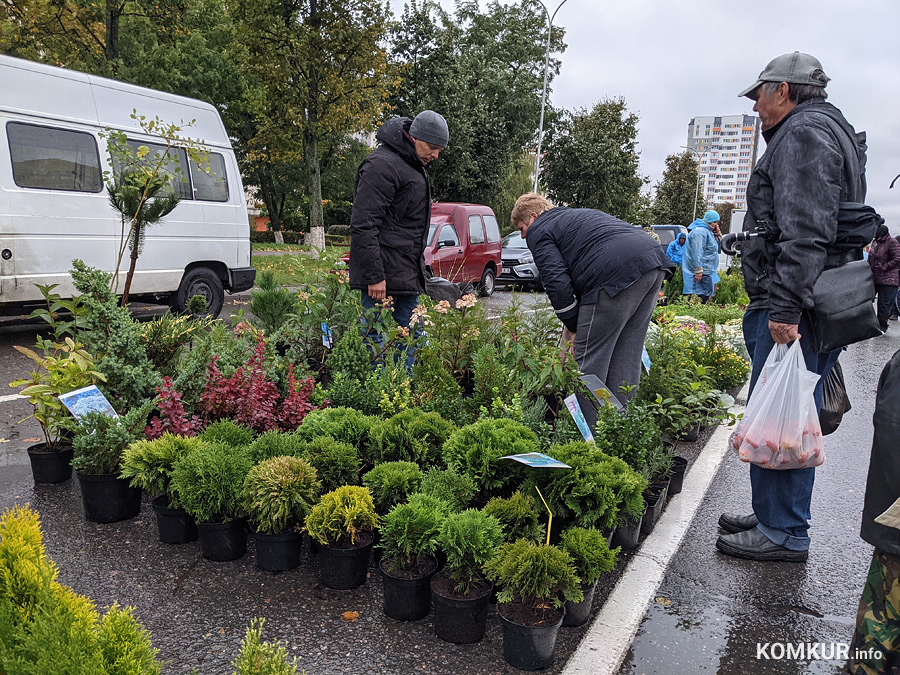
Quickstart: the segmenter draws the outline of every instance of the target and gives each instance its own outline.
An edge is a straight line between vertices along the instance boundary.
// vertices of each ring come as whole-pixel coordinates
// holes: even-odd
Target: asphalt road
[[[871,444],[875,392],[882,368],[900,346],[900,326],[893,322],[888,334],[851,347],[840,357],[853,408],[833,435],[826,438],[826,463],[817,470],[812,506],[810,558],[806,564],[760,563],[729,558],[714,550],[719,515],[723,512],[750,513],[749,468],[729,452],[654,597],[619,674],[717,673],[723,675],[778,673],[787,675],[836,672],[843,659],[757,659],[757,645],[769,643],[824,643],[829,654],[831,643],[848,644],[852,637],[859,600],[873,549],[858,537]]]

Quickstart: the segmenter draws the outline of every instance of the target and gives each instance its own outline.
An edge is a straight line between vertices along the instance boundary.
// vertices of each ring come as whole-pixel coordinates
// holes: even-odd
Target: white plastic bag
[[[775,345],[768,357],[741,423],[732,435],[731,443],[742,461],[756,464],[764,468],[784,470],[820,466],[825,460],[823,439],[814,400],[814,391],[820,376],[806,369],[799,341],[795,341],[791,346]]]

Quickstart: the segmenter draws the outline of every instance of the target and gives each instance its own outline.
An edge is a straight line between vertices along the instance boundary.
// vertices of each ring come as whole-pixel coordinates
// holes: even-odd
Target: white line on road
[[[20,399],[24,399],[28,397],[17,394],[13,394],[9,395],[0,396],[0,403],[2,403]]]
[[[686,475],[682,492],[670,500],[653,531],[644,541],[563,671],[562,675],[611,675],[619,669],[669,564],[679,546],[727,451],[731,427],[720,426],[715,431]],[[730,411],[735,414],[743,413],[743,406],[735,405]],[[737,398],[746,401],[747,389],[746,385]]]

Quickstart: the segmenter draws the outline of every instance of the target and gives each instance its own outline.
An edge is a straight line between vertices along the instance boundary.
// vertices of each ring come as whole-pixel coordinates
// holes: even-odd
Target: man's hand
[[[696,272],[694,276],[694,280],[698,283],[702,281],[702,276],[703,276],[702,272]]]
[[[382,281],[375,284],[368,284],[367,291],[368,295],[376,301],[384,301],[386,298],[386,281]]]
[[[565,362],[566,356],[567,354],[571,354],[574,359],[574,345],[576,337],[576,333],[570,331],[565,327],[563,327],[562,334],[562,340],[563,346],[560,352],[560,358],[561,362]]]
[[[775,343],[780,344],[787,344],[801,337],[799,333],[797,324],[788,324],[769,321],[769,328],[772,336]]]

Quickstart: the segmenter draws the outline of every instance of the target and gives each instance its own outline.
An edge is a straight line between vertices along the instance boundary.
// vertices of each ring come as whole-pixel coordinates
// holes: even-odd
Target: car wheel
[[[489,297],[495,291],[495,272],[490,268],[485,268],[479,285],[478,286],[478,294],[482,297]]]
[[[206,300],[208,309],[205,315],[215,318],[220,314],[224,304],[224,288],[221,280],[215,272],[205,267],[197,267],[185,273],[175,297],[173,308],[179,313],[187,313],[189,300],[195,295],[203,296]],[[201,314],[195,316],[205,316]]]

